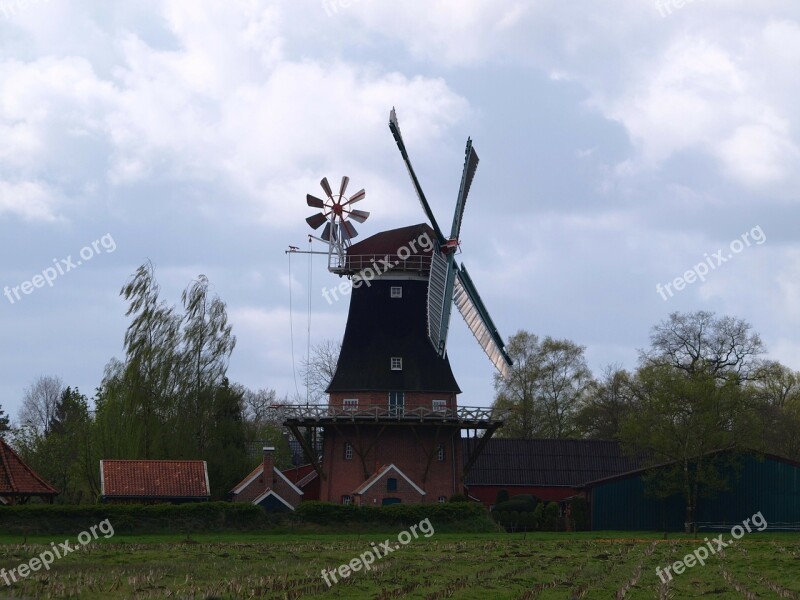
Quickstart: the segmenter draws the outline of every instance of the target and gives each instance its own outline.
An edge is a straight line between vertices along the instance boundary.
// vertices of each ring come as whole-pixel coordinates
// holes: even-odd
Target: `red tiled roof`
[[[207,498],[210,494],[205,461],[195,460],[102,460],[101,465],[101,492],[104,497],[120,497],[127,498],[136,497],[159,498]]]
[[[5,496],[51,496],[58,495],[58,491],[33,471],[1,437],[0,440],[0,486],[0,495]]]

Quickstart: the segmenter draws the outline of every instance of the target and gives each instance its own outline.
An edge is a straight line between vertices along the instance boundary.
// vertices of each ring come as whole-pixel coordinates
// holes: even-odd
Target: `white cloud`
[[[37,182],[10,183],[0,180],[0,218],[5,214],[15,215],[25,220],[32,221],[41,221],[52,222],[58,220],[58,215],[56,209],[58,202],[54,191],[50,189],[44,184]]]

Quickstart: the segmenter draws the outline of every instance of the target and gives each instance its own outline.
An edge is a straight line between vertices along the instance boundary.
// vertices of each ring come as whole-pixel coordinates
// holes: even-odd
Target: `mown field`
[[[615,598],[800,598],[800,534],[750,534],[703,566],[697,565],[673,580],[669,586],[661,585],[655,570],[683,557],[704,542],[681,536],[668,539],[652,534],[435,534],[427,539],[420,537],[376,562],[370,571],[361,570],[329,588],[321,577],[321,569],[333,569],[370,549],[370,542],[378,543],[388,538],[395,544],[397,533],[360,535],[302,535],[212,534],[192,536],[120,536],[92,543],[54,563],[49,572],[39,571],[9,588],[0,581],[0,598],[142,599],[147,598],[422,598],[528,599]],[[7,535],[0,537],[0,567],[10,569],[46,550],[57,537],[29,538],[25,544]]]

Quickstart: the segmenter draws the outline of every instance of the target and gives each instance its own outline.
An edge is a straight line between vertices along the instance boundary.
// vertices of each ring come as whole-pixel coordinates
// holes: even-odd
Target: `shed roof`
[[[148,498],[208,498],[210,494],[206,462],[199,460],[101,460],[101,492],[104,497],[133,498],[137,497]]]
[[[643,463],[641,457],[625,456],[618,441],[553,439],[490,439],[466,477],[466,485],[516,485],[552,487],[579,487],[590,481],[620,474],[641,467]],[[465,463],[478,440],[473,438],[462,442]]]

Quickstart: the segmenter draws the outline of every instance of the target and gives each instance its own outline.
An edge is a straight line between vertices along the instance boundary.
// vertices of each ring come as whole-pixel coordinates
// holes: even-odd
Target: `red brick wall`
[[[320,499],[340,503],[343,495],[350,495],[382,465],[396,464],[414,483],[427,492],[422,502],[437,502],[440,495],[449,499],[454,493],[463,492],[460,429],[454,428],[438,427],[434,424],[417,424],[413,426],[389,424],[385,426],[374,424],[354,426],[345,424],[325,428],[323,455],[323,467],[327,477],[320,485]],[[345,444],[348,440],[353,446],[353,460],[345,460]],[[439,461],[435,449],[440,444],[445,445],[444,461]],[[428,461],[427,452],[433,452],[426,478],[423,479]],[[378,503],[385,497],[398,497],[389,492],[382,493]],[[364,462],[359,455],[359,450],[366,456]]]
[[[251,502],[264,492],[266,489],[266,485],[264,482],[263,472],[251,482],[251,483],[240,492],[233,496],[233,502]],[[251,476],[252,472],[248,474],[248,478]]]
[[[272,476],[269,480],[264,477],[263,471],[246,487],[238,494],[233,497],[233,502],[251,502],[264,493],[268,487],[272,489],[287,502],[295,507],[298,505],[303,497],[293,490],[273,469]],[[266,482],[269,481],[269,486]]]
[[[424,502],[425,498],[399,474],[394,469],[389,469],[361,496],[360,503],[363,506],[381,506],[384,498],[399,498],[402,503],[412,504]],[[387,481],[392,478],[396,479],[397,483],[396,491],[387,491]]]
[[[389,392],[355,392],[351,393],[336,393],[330,394],[329,404],[333,407],[343,408],[343,399],[358,399],[360,409],[372,406],[376,406],[388,408],[389,404]],[[420,407],[433,409],[432,400],[446,400],[446,408],[457,408],[456,394],[436,393],[407,392],[404,397],[405,407],[408,410]]]

